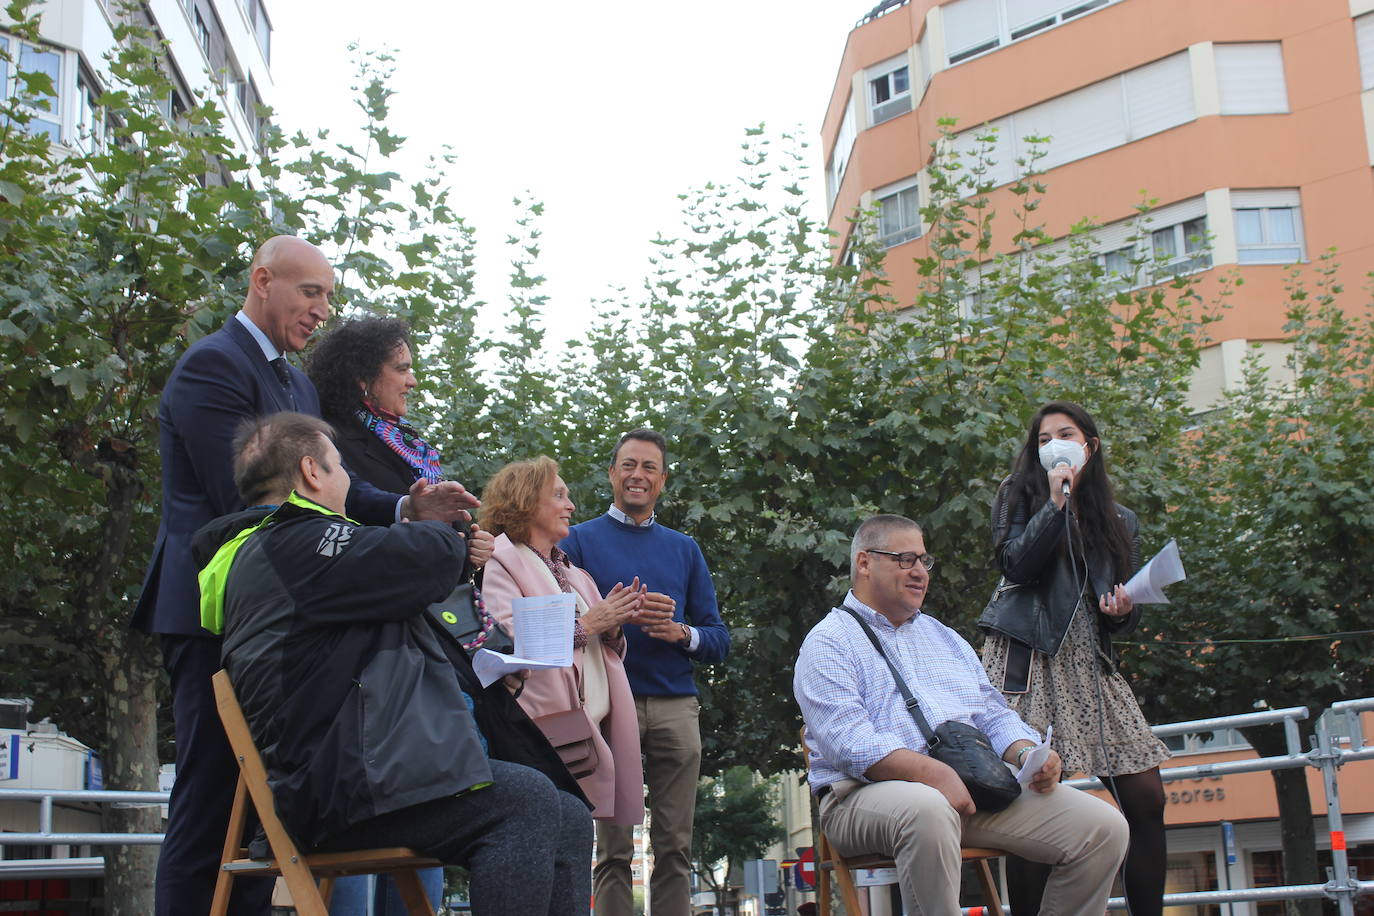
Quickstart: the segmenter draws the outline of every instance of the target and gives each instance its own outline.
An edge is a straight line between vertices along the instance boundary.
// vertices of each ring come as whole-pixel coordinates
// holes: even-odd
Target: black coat
[[[448,596],[464,563],[464,541],[448,526],[433,521],[381,527],[354,526],[342,517],[290,503],[277,510],[271,523],[247,539],[234,559],[225,585],[223,658],[264,761],[282,820],[307,847],[371,817],[479,787],[493,778],[477,732],[487,739],[491,757],[536,767],[567,792],[583,797],[554,751],[499,682],[483,691],[464,653],[446,643],[424,613],[425,606]],[[206,563],[220,544],[263,516],[249,512],[217,520],[197,534],[196,559]],[[474,698],[475,712],[470,714],[460,690]]]
[[[977,623],[981,629],[1000,632],[1018,643],[1049,655],[1056,655],[1065,637],[1079,599],[1079,578],[1070,564],[1067,552],[1059,549],[1065,540],[1067,513],[1048,500],[1030,517],[1021,502],[1011,505],[1009,480],[1004,480],[993,506],[993,534],[997,552],[997,561],[1004,577]],[[1093,594],[1106,595],[1117,583],[1110,555],[1091,543],[1087,547],[1088,570]],[[1142,615],[1139,607],[1119,620],[1103,614],[1093,606],[1101,650],[1107,658],[1114,658],[1111,636],[1133,630]],[[1138,519],[1128,508],[1115,506],[1130,536],[1132,573],[1139,565]]]
[[[405,494],[417,479],[413,469],[397,454],[355,418],[330,418],[336,432],[336,445],[344,462],[354,474],[380,489]]]
[[[354,417],[330,420],[336,431],[336,445],[344,463],[356,477],[365,480],[376,488],[405,494],[418,478],[414,469],[372,432],[367,429]],[[472,579],[474,571],[471,567],[464,567],[462,581]],[[455,523],[454,527],[462,532],[463,527]]]

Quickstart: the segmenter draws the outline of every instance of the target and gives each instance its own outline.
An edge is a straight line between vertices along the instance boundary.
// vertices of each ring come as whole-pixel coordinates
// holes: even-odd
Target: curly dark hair
[[[305,360],[305,371],[318,391],[322,417],[337,425],[350,421],[363,402],[359,384],[376,378],[387,360],[401,343],[410,346],[410,328],[404,320],[393,318],[360,318],[343,321],[325,333],[311,348]]]

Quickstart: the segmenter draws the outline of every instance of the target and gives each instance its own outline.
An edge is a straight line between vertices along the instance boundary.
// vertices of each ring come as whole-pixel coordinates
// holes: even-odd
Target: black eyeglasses
[[[918,561],[927,570],[932,569],[936,561],[932,555],[909,552],[898,553],[889,551],[869,548],[864,552],[880,554],[894,558],[901,569],[906,570],[912,569]]]

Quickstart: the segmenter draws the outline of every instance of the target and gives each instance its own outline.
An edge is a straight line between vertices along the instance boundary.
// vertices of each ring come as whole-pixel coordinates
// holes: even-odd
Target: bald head
[[[283,352],[295,352],[303,349],[312,333],[330,315],[330,300],[334,291],[334,270],[319,248],[304,240],[293,236],[277,236],[264,243],[255,254],[250,270],[250,283],[244,306],[245,315]]]

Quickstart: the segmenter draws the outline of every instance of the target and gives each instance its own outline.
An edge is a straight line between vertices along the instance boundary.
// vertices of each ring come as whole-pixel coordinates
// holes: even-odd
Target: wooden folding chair
[[[841,901],[847,916],[862,916],[856,884],[852,871],[858,869],[893,868],[896,864],[890,856],[876,855],[843,856],[834,850],[818,823],[815,828],[817,895],[817,916],[830,916],[831,875],[839,886]],[[974,863],[983,898],[983,904],[987,912],[1001,916],[1002,907],[999,889],[990,864],[992,860],[1005,856],[1006,851],[990,848],[963,846],[961,850],[962,861]],[[809,753],[803,728],[801,738],[803,756],[809,772]]]
[[[888,856],[870,855],[845,857],[835,852],[819,827],[816,832],[817,916],[830,916],[830,881],[832,873],[835,881],[839,886],[840,896],[847,916],[862,916],[856,884],[852,871],[858,869],[895,868],[895,861]],[[1006,855],[1004,850],[965,846],[960,849],[963,862],[973,862],[983,896],[983,904],[988,914],[1002,914],[1000,895],[990,861]]]
[[[437,860],[419,856],[411,849],[400,847],[302,855],[278,817],[262,762],[226,671],[220,670],[213,678],[218,711],[240,770],[210,916],[226,916],[233,879],[242,876],[280,875],[286,883],[299,916],[328,916],[327,906],[335,878],[348,875],[391,873],[410,916],[434,916],[416,870],[443,865]],[[257,813],[266,834],[273,858],[251,860],[243,843],[249,803]]]

